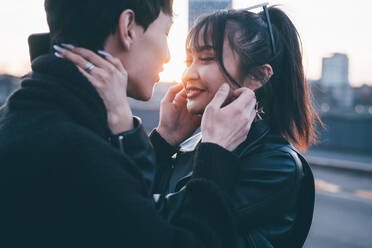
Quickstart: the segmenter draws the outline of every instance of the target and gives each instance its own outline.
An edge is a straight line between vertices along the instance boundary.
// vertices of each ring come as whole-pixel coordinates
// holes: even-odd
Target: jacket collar
[[[179,151],[182,152],[187,152],[194,151],[199,143],[201,142],[202,136],[201,132],[199,132],[188,139],[182,143],[181,142]]]
[[[271,130],[271,129],[267,119],[257,121],[252,124],[251,129],[248,135],[246,140],[236,148],[233,152],[239,157],[241,157],[254,149],[255,145],[261,141]],[[179,151],[182,153],[193,152],[201,141],[202,136],[201,131],[181,144]],[[176,184],[174,187],[174,191],[178,191],[189,179],[190,175],[191,177],[193,173],[192,169],[188,174],[178,179]],[[173,173],[177,173],[177,169],[176,171]]]
[[[259,120],[254,122],[248,135],[246,140],[237,147],[234,151],[234,153],[238,155],[240,157],[244,154],[248,153],[249,152],[254,148],[256,144],[260,142],[270,131],[271,130],[270,125],[267,119],[262,119],[264,120]]]
[[[271,129],[268,120],[263,119],[265,120],[260,120],[256,121],[252,124],[251,129],[248,135],[246,140],[235,149],[234,152],[235,153],[239,156],[243,155],[242,154],[247,152],[254,147],[254,145],[258,143],[261,140],[268,134]],[[187,152],[194,151],[199,143],[201,142],[202,136],[201,132],[198,133],[182,143],[179,150],[181,152]]]
[[[107,122],[107,113],[103,101],[96,90],[92,85],[80,72],[74,64],[65,59],[58,58],[50,54],[37,57],[32,63],[32,73],[31,78],[23,81],[21,91],[24,91],[23,95],[34,95],[28,99],[36,99],[36,97],[43,100],[43,104],[52,106],[56,106],[63,111],[69,114],[72,119],[81,125],[86,127],[103,137],[107,137],[110,133]]]

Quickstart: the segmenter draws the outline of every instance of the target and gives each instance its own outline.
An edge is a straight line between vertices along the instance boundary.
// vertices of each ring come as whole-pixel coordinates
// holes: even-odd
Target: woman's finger
[[[89,81],[93,84],[93,86],[97,88],[98,86],[98,89],[100,85],[97,82],[94,76],[93,76],[88,73],[83,69],[81,67],[77,66],[77,67],[79,70],[88,80]]]
[[[75,64],[78,68],[83,69],[83,70],[85,73],[84,75],[88,74],[87,73],[87,72],[85,69],[85,68],[89,62],[86,59],[79,55],[66,49],[62,50],[61,50],[57,47],[54,48],[65,58],[69,60]],[[105,74],[105,73],[104,69],[102,69],[93,64],[95,66],[89,70],[89,75],[94,77],[95,78],[102,80],[103,78],[103,76],[101,75]]]
[[[111,73],[115,71],[115,67],[110,63],[100,56],[93,52],[87,49],[73,46],[68,44],[63,44],[61,45],[65,48],[60,49],[61,47],[55,45],[54,48],[64,56],[71,57],[72,59],[76,59],[77,65],[81,67],[81,68],[85,68],[87,62],[93,63],[95,66],[103,69]],[[78,55],[86,61],[85,65],[83,60],[78,58]]]
[[[69,50],[63,48],[56,45],[54,45],[53,48],[61,55],[65,58],[69,60],[81,68],[85,68],[85,67],[87,64],[87,60],[85,59],[81,56],[69,51]]]
[[[127,74],[127,72],[119,59],[114,57],[110,54],[106,52],[102,51],[98,51],[98,53],[104,56],[106,60],[115,66],[121,73],[126,74]]]

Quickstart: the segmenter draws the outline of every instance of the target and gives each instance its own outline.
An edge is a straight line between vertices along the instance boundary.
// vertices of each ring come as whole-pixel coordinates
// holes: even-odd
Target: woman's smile
[[[193,86],[187,86],[186,89],[187,99],[191,100],[192,99],[197,97],[203,93],[203,92],[207,92],[205,91],[207,90]]]

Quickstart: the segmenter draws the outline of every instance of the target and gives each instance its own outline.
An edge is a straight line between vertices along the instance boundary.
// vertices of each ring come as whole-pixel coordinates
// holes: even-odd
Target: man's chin
[[[131,98],[134,98],[135,100],[142,101],[148,101],[152,98],[153,92],[153,91],[149,92],[142,92],[142,93],[137,95]]]
[[[146,102],[150,100],[152,96],[150,95],[151,96],[143,95],[139,95],[135,96],[129,96],[135,100],[139,101],[143,101]]]
[[[149,101],[152,97],[152,95],[148,95],[150,96],[146,96],[139,100],[144,101]]]
[[[148,101],[152,98],[153,92],[153,88],[152,88],[144,91],[142,91],[138,89],[136,91],[132,90],[131,92],[128,92],[128,97],[129,97],[135,100],[142,101]]]

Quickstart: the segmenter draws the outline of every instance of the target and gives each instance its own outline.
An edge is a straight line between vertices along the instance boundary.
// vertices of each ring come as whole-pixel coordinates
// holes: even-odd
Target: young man
[[[155,163],[154,153],[139,120],[133,118],[125,95],[142,100],[150,99],[153,85],[158,79],[157,75],[169,58],[166,36],[171,24],[172,4],[171,0],[108,0],[104,1],[46,0],[45,4],[52,44],[69,43],[96,51],[102,49],[119,58],[128,73],[127,89],[123,89],[124,108],[114,113],[108,113],[100,96],[91,84],[72,63],[51,54],[40,56],[32,62],[32,77],[24,80],[21,88],[12,95],[0,111],[0,189],[2,199],[0,222],[0,247],[230,247],[234,246],[235,229],[229,206],[225,201],[234,181],[237,161],[232,161],[232,167],[217,162],[228,152],[219,145],[220,132],[211,131],[210,139],[199,146],[195,161],[195,172],[193,178],[183,190],[166,198],[162,206],[172,205],[173,210],[171,216],[161,217],[155,205],[147,183],[153,173],[150,165]],[[219,110],[229,92],[225,89],[219,92],[210,107],[211,114],[204,122],[228,134],[234,134],[236,128],[223,126],[218,120],[238,121],[236,110],[229,113]],[[161,135],[171,144],[172,136],[172,125],[179,125],[182,120],[177,123],[174,113],[169,112],[154,139],[155,150],[161,148],[164,154],[167,146]],[[107,123],[108,114],[110,119],[119,114],[122,121],[114,131]],[[86,58],[84,69],[90,73],[99,73],[99,67]],[[249,125],[253,121],[245,118],[242,125]],[[175,92],[168,94],[168,101],[173,97]],[[117,143],[121,150],[116,148],[113,144]]]

